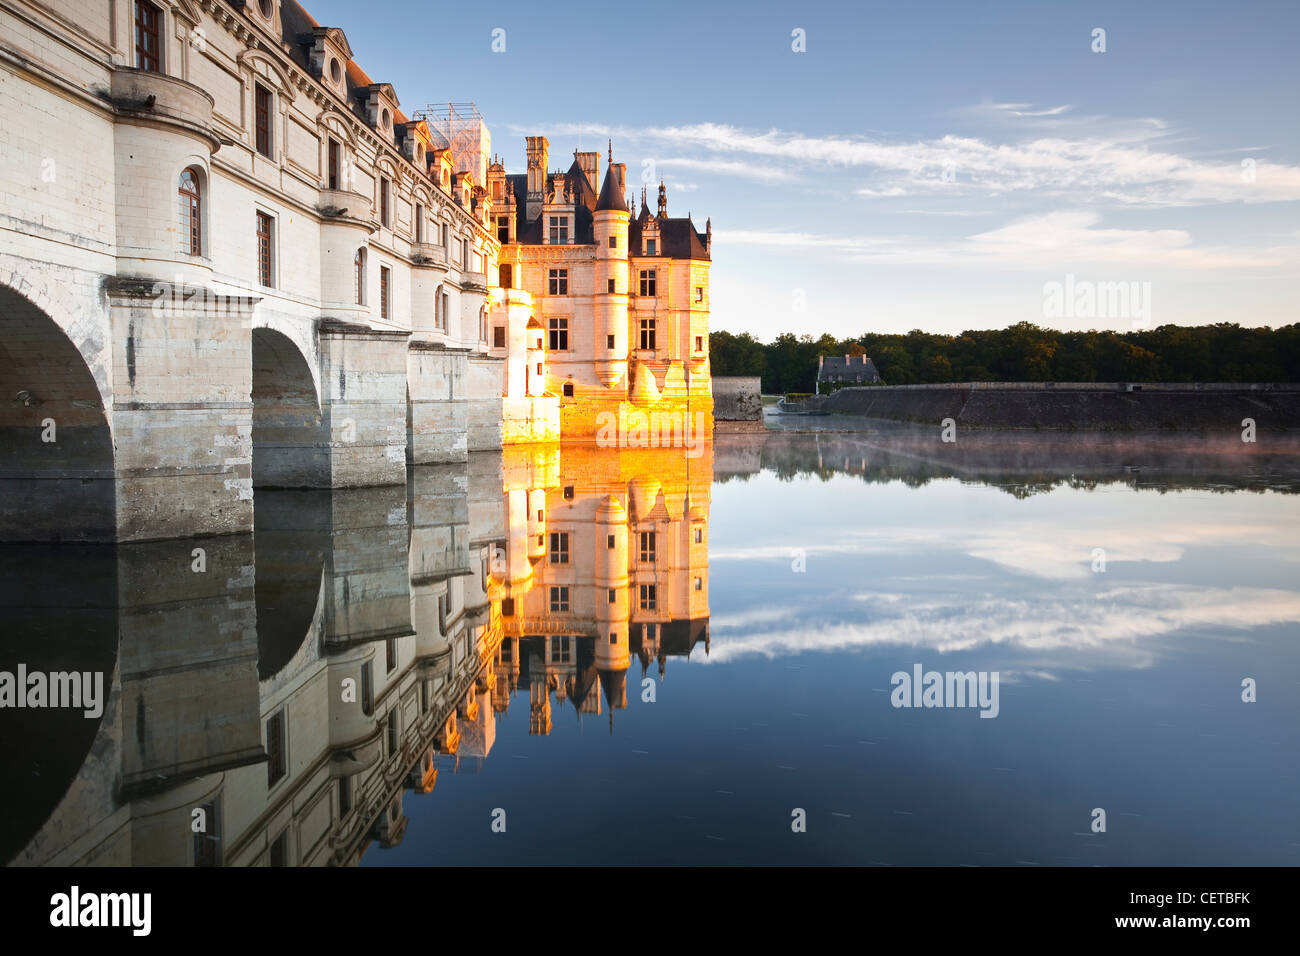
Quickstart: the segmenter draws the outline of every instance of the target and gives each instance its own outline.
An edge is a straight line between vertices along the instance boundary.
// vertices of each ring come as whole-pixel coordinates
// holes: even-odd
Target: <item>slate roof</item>
[[[818,381],[880,381],[880,375],[872,360],[866,356],[822,356],[818,374]]]

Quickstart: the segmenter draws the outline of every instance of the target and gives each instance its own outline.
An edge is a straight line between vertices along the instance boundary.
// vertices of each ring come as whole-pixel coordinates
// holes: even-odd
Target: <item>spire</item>
[[[623,190],[623,185],[618,180],[615,166],[612,160],[612,139],[609,150],[609,162],[605,178],[601,187],[594,211],[612,210],[625,211],[625,197],[619,195]]]
[[[667,212],[666,187],[662,178],[659,188],[658,201],[658,218],[666,218]]]

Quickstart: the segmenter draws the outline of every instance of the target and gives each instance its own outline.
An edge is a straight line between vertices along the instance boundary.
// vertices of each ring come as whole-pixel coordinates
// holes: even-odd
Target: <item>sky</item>
[[[445,101],[476,103],[510,172],[524,171],[524,136],[546,135],[553,168],[568,168],[573,150],[613,148],[633,187],[667,185],[669,214],[712,220],[711,326],[768,340],[783,332],[842,337],[916,329],[948,334],[1027,321],[1053,329],[1134,329],[1219,322],[1277,326],[1300,321],[1300,97],[1300,2],[1092,2],[904,3],[737,2],[562,5],[508,2],[461,5],[371,0],[362,9],[350,0],[302,0],[319,23],[343,27],[358,62],[376,82],[391,82],[406,113]]]

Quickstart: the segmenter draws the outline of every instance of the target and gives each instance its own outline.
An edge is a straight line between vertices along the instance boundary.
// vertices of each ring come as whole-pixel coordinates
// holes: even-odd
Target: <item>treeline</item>
[[[886,385],[979,381],[1180,382],[1300,382],[1300,323],[1276,329],[1242,327],[1232,322],[1195,327],[1168,325],[1146,330],[1119,333],[1112,331],[1060,332],[1023,322],[1001,330],[967,331],[957,335],[930,334],[916,329],[906,334],[866,333],[851,339],[785,333],[764,344],[748,333],[712,332],[710,338],[712,375],[719,376],[760,376],[764,393],[814,392],[819,355],[870,355]]]

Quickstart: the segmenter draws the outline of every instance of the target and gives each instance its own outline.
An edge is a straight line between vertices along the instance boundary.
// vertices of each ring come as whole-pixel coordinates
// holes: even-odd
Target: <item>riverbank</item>
[[[1241,432],[1245,418],[1253,420],[1256,432],[1300,430],[1300,384],[1165,383],[964,383],[954,384],[843,388],[827,396],[814,396],[801,403],[802,411],[908,423],[941,425],[946,418],[965,428],[1114,431]]]

